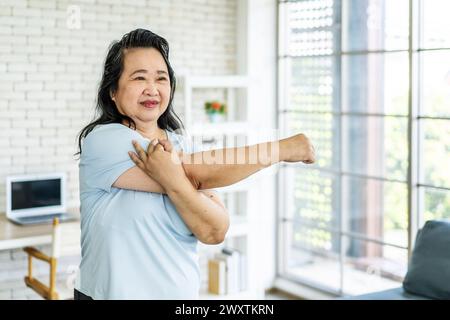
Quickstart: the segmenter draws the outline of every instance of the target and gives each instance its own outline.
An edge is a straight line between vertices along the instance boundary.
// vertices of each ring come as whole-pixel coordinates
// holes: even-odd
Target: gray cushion
[[[426,222],[417,237],[414,249],[409,264],[407,273],[403,283],[403,288],[408,292],[414,294],[428,297],[434,299],[450,299],[450,221],[439,221],[433,220]]]

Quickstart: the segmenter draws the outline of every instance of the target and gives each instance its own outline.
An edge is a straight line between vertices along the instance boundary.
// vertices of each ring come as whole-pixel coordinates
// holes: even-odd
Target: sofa
[[[431,300],[435,299],[444,300],[450,300],[450,220],[431,220],[426,222],[422,229],[420,229],[417,235],[415,245],[408,266],[408,270],[401,287],[367,294],[340,298],[340,300]]]

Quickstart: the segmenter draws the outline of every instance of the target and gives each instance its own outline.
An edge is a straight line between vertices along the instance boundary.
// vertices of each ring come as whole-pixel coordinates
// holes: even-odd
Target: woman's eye
[[[167,80],[167,78],[163,77],[162,77],[157,80]]]
[[[143,77],[136,77],[135,80],[145,80],[145,78]]]

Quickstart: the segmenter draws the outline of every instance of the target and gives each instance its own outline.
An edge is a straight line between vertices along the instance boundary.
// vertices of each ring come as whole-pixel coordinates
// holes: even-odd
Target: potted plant
[[[212,101],[210,102],[206,102],[205,105],[205,110],[207,114],[210,121],[210,122],[214,123],[221,122],[224,120],[227,110],[226,104],[225,103],[221,103],[217,101]]]

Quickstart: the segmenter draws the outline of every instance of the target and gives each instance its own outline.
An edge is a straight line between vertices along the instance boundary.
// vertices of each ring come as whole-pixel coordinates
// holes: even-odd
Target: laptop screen
[[[57,206],[61,205],[61,179],[50,179],[46,180],[20,181],[11,183],[11,209],[13,210],[52,206]]]

